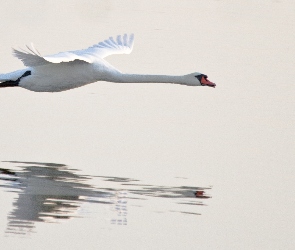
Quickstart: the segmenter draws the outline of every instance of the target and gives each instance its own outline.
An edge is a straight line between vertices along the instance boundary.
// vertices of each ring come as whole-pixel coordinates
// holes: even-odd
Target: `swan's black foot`
[[[26,71],[23,75],[16,80],[11,80],[3,82],[0,83],[0,87],[14,87],[18,86],[21,79],[21,78],[31,75],[31,71]]]

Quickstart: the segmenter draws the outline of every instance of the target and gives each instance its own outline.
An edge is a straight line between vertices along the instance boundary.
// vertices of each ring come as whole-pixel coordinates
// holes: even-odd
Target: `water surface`
[[[205,193],[206,187],[177,186],[158,186],[149,184],[145,184],[136,179],[108,176],[91,176],[79,174],[79,170],[71,169],[65,165],[52,163],[18,162],[10,162],[13,166],[8,169],[0,168],[1,177],[0,178],[1,182],[0,187],[9,192],[17,193],[17,198],[13,199],[12,210],[8,215],[8,222],[6,231],[6,236],[13,234],[21,234],[26,236],[30,233],[35,232],[35,223],[39,222],[52,223],[56,223],[73,218],[96,217],[101,217],[105,220],[109,220],[109,224],[127,225],[128,204],[128,200],[133,199],[132,206],[142,207],[146,203],[152,198],[167,199],[171,202],[171,207],[165,210],[160,206],[156,212],[166,213],[172,212],[176,212],[193,215],[200,215],[195,207],[198,205],[204,205],[201,200],[211,198]],[[106,217],[106,214],[96,210],[97,206],[102,206],[112,214],[111,217]],[[96,184],[95,186],[87,183],[89,181]],[[178,208],[175,204],[182,204]],[[176,210],[171,210],[174,206]],[[190,209],[188,205],[192,206]]]

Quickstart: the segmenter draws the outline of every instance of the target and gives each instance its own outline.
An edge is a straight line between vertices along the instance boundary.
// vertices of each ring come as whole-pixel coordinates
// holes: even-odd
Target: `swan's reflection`
[[[88,176],[79,174],[77,170],[71,169],[62,164],[48,163],[24,162],[9,162],[16,165],[13,169],[0,168],[0,187],[12,192],[16,192],[18,196],[13,203],[13,210],[8,216],[8,220],[7,233],[20,234],[24,234],[34,231],[35,222],[56,222],[75,217],[84,217],[88,213],[87,208],[87,204],[102,204],[107,205],[108,210],[112,211],[110,223],[120,225],[127,225],[127,194],[129,199],[146,199],[149,197],[157,197],[174,199],[179,198],[177,203],[188,205],[203,205],[202,201],[196,201],[195,190],[203,190],[206,188],[190,187],[184,186],[176,187],[155,186],[142,184],[137,180],[128,178],[124,178],[105,176]],[[101,187],[88,184],[93,181]],[[210,198],[205,195],[198,198]]]

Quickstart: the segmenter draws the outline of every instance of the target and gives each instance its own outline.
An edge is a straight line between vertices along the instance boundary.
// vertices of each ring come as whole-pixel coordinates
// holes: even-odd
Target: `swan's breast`
[[[32,74],[26,77],[21,80],[19,86],[33,91],[42,92],[57,92],[79,87],[94,82],[107,79],[107,78],[111,73],[111,69],[102,63],[96,63],[90,64],[86,62],[78,61],[72,61],[74,62],[60,63],[55,64],[53,63],[33,68],[32,69]]]

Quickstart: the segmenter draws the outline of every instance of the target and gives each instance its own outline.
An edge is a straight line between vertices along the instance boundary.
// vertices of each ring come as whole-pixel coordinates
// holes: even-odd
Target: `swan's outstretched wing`
[[[123,37],[117,36],[116,40],[112,37],[99,43],[92,46],[86,49],[73,51],[61,52],[57,54],[42,57],[39,52],[38,52],[31,43],[31,47],[27,46],[28,51],[24,50],[24,51],[13,49],[13,54],[23,62],[25,66],[29,66],[30,67],[35,66],[39,66],[44,65],[50,63],[55,63],[68,62],[78,60],[90,63],[94,62],[98,58],[104,58],[110,55],[115,54],[127,54],[131,53],[133,47],[134,41],[134,35],[127,36],[127,34],[124,34]]]

